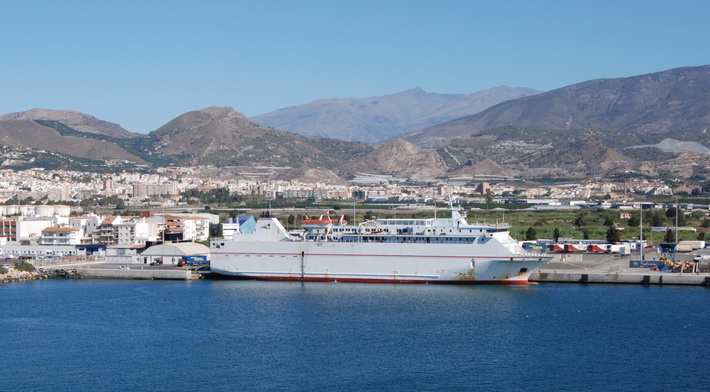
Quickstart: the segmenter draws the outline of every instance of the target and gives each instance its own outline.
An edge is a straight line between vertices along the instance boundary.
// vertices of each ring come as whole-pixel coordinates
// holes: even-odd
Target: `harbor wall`
[[[531,282],[548,283],[596,283],[619,284],[680,285],[697,285],[710,287],[710,274],[694,274],[664,273],[656,271],[641,271],[632,273],[626,272],[602,272],[562,270],[557,271],[541,270],[533,273],[529,279]]]
[[[199,274],[194,274],[189,270],[183,270],[147,269],[76,269],[82,278],[97,279],[103,278],[106,279],[126,279],[149,280],[191,280],[200,278]]]

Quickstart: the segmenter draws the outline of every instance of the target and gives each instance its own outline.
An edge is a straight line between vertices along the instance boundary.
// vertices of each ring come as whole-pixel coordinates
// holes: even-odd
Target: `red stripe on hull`
[[[472,258],[495,259],[517,261],[533,259],[545,258],[548,256],[524,256],[520,257],[500,256],[470,255],[456,255],[452,256],[444,255],[432,255],[410,254],[397,255],[395,254],[362,254],[350,253],[346,254],[336,253],[306,253],[304,257],[313,256],[344,257],[386,257],[409,258],[462,258],[467,259]],[[266,253],[246,252],[212,252],[212,254],[227,255],[242,255],[259,256],[293,256],[300,257],[301,253],[276,253],[270,252]]]
[[[465,285],[527,285],[535,283],[527,280],[511,280],[489,281],[465,280],[454,280],[450,281],[440,280],[411,280],[389,279],[344,278],[311,278],[289,277],[259,277],[230,275],[223,275],[221,276],[242,280],[278,281],[311,282],[331,282],[354,283],[386,283],[409,284],[442,284]]]

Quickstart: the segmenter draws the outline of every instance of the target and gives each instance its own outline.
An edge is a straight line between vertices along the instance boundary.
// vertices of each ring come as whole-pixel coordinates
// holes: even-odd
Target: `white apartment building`
[[[77,217],[71,217],[69,220],[68,227],[74,228],[81,232],[81,236],[85,242],[90,242],[94,231],[102,222],[103,218],[94,214],[91,214],[87,216]]]
[[[115,225],[117,235],[116,238],[116,245],[130,245],[141,244],[150,241],[156,241],[158,238],[158,225],[154,222],[146,222],[145,219],[125,221]]]
[[[16,223],[16,240],[20,242],[31,243],[36,243],[41,239],[42,231],[47,228],[56,226],[54,221],[50,219],[42,220],[25,220],[18,217]]]
[[[209,219],[201,217],[193,216],[187,217],[180,217],[183,225],[183,240],[200,241],[206,241],[209,237],[209,230],[210,224]]]
[[[132,217],[109,216],[103,219],[93,232],[93,243],[99,244],[127,246],[144,243],[148,241],[154,241],[158,239],[159,227],[158,223],[151,219]]]
[[[81,243],[81,232],[77,229],[61,227],[49,227],[42,230],[40,245],[77,245]]]

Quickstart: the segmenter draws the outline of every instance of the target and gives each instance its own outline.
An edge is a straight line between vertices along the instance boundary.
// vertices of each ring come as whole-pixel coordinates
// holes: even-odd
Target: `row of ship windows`
[[[477,239],[474,237],[398,237],[357,237],[351,238],[344,236],[341,242],[383,242],[406,243],[473,243]]]
[[[349,233],[356,234],[358,233],[351,228],[333,228],[332,231],[336,233]],[[389,233],[391,229],[371,229],[369,228],[365,231],[369,233],[373,231],[380,232],[385,232]],[[406,228],[402,229],[396,229],[397,233],[404,233],[411,232],[413,228]],[[480,231],[480,229],[456,229],[458,233],[462,233],[466,231],[470,233],[476,230]],[[426,229],[426,232],[437,233],[437,229]],[[450,233],[454,232],[454,229],[449,229],[448,232]],[[445,233],[445,230],[440,230],[439,233]],[[486,231],[494,231],[490,229]]]

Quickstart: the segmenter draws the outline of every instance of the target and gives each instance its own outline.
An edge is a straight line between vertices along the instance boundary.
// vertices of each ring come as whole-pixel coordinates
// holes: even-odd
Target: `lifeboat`
[[[331,219],[329,216],[322,216],[322,215],[318,218],[309,218],[308,216],[304,216],[302,223],[302,227],[308,229],[327,229],[332,228],[333,225],[340,226],[345,226],[347,223],[343,216],[336,220]]]
[[[343,226],[347,225],[348,221],[344,219],[344,216],[342,216],[336,221],[334,221],[332,222],[338,226]]]
[[[322,215],[318,218],[310,218],[307,216],[305,216],[302,222],[302,227],[309,229],[318,229],[329,228],[333,226],[333,222],[330,218],[326,216],[325,219]]]

